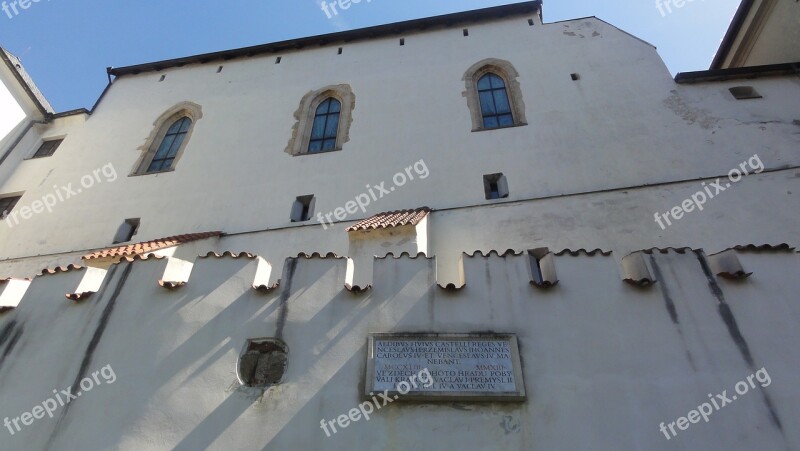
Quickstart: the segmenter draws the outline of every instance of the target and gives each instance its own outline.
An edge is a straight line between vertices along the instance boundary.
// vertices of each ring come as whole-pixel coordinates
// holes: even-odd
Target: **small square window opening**
[[[113,243],[114,244],[130,242],[135,234],[137,233],[140,223],[140,218],[131,218],[125,220],[118,230],[115,236]]]
[[[737,86],[729,89],[730,93],[738,100],[753,99],[759,99],[763,97],[751,86]]]
[[[291,222],[305,222],[310,220],[314,213],[315,197],[314,195],[298,196],[293,205],[291,213]]]
[[[501,173],[494,174],[484,175],[484,184],[485,196],[487,200],[495,200],[509,197],[509,191],[506,177]]]
[[[54,140],[50,140],[43,142],[43,143],[36,152],[33,157],[34,158],[48,157],[53,155],[58,147],[60,146],[64,139],[56,139]]]

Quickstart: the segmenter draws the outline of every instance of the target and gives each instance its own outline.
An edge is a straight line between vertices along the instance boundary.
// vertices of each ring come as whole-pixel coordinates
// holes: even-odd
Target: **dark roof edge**
[[[515,15],[541,12],[542,0],[535,0],[506,5],[388,24],[340,32],[295,39],[260,45],[203,54],[180,58],[110,69],[109,74],[116,77],[150,71],[158,71],[173,67],[179,67],[194,63],[205,63],[215,60],[243,57],[266,53],[273,53],[290,50],[295,50],[310,46],[320,46],[336,42],[349,42],[397,34],[411,30],[452,25],[457,23],[483,21]]]
[[[725,59],[728,55],[734,42],[750,11],[755,4],[755,0],[743,0],[738,9],[726,33],[709,69],[714,70],[720,69]]]
[[[27,95],[28,95],[44,118],[50,119],[54,113],[53,108],[35,85],[33,81],[21,65],[20,59],[0,46],[0,57],[9,69],[14,75],[17,81],[23,88]],[[13,58],[19,63],[19,68],[15,63],[10,60]]]
[[[57,113],[56,113],[51,117],[54,119],[70,116],[84,114],[91,115],[91,111],[84,108],[75,109]]]
[[[794,75],[800,75],[800,62],[734,68],[689,72],[682,72],[677,74],[675,78],[676,83],[687,84],[702,82],[708,82],[747,78],[755,78],[771,76]]]

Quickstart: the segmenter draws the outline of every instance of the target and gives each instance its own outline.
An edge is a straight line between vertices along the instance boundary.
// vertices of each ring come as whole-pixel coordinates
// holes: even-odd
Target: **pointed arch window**
[[[335,149],[337,140],[341,111],[341,102],[331,96],[322,102],[317,108],[314,117],[308,149],[308,153],[313,153],[330,151]]]
[[[183,117],[173,122],[167,131],[152,159],[148,166],[146,173],[151,173],[160,172],[171,169],[174,161],[178,152],[181,148],[192,124],[192,120],[188,117]]]
[[[294,114],[296,121],[292,129],[292,135],[285,150],[291,156],[312,155],[341,151],[349,139],[350,128],[353,122],[353,112],[355,108],[355,95],[349,85],[345,84],[331,85],[306,93],[300,101],[299,107]]]
[[[525,107],[518,72],[510,62],[494,58],[489,58],[473,64],[464,74],[465,88],[463,95],[466,99],[470,114],[473,132],[515,127],[527,125]]]
[[[164,173],[174,171],[176,166],[183,155],[192,136],[197,124],[203,117],[202,106],[189,101],[184,101],[177,104],[165,111],[154,121],[149,135],[142,146],[138,149],[141,153],[131,171],[130,176],[138,176]]]
[[[490,129],[514,126],[514,119],[505,82],[499,75],[489,72],[481,77],[477,83],[484,129]]]

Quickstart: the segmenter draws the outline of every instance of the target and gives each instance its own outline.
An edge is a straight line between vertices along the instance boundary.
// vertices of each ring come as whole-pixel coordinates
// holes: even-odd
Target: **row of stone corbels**
[[[680,253],[695,252],[705,259],[715,275],[728,279],[743,280],[753,275],[745,270],[738,257],[738,252],[755,251],[780,251],[795,252],[794,248],[783,244],[776,246],[738,246],[710,256],[689,248],[650,249],[632,253],[624,257],[621,262],[622,280],[637,287],[648,288],[657,282],[648,257],[654,253]],[[215,259],[244,260],[247,265],[254,264],[252,289],[262,293],[269,293],[280,286],[280,275],[269,261],[253,254],[227,252],[220,254],[210,252],[193,262],[178,258],[153,255],[122,259],[130,263],[155,259],[162,267],[156,271],[162,275],[157,281],[158,285],[168,290],[176,290],[186,285],[200,260]],[[554,253],[545,248],[520,252],[509,250],[502,254],[492,250],[488,254],[478,251],[471,254],[464,253],[459,261],[460,280],[455,283],[443,283],[437,279],[437,285],[442,289],[455,291],[463,289],[466,285],[464,258],[502,258],[524,256],[531,285],[543,289],[551,289],[558,286],[557,257],[600,256],[607,257],[613,254],[598,249],[591,251],[581,249],[577,251],[567,250]],[[67,299],[77,302],[83,301],[99,291],[108,273],[108,269],[71,265],[44,270],[39,277],[63,273],[78,273],[68,282],[75,287],[65,294]],[[0,314],[16,308],[31,283],[30,279],[0,279]],[[371,290],[372,284],[354,284],[356,267],[353,260],[330,253],[325,255],[317,253],[309,255],[303,253],[294,258],[347,260],[345,287],[349,292],[359,293]],[[396,256],[390,253],[383,257],[375,257],[376,260],[395,259],[435,259],[421,254],[415,256],[405,253]]]

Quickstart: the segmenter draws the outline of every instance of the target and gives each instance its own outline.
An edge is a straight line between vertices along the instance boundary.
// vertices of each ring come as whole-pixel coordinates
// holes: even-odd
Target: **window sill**
[[[509,129],[514,128],[526,126],[529,125],[526,123],[518,123],[520,124],[516,124],[508,126],[503,127],[491,128],[481,128],[473,129],[472,131],[473,133],[480,132],[492,131]]]
[[[336,148],[336,149],[321,151],[311,153],[307,152],[300,153],[298,154],[294,154],[293,157],[310,156],[326,154],[330,153],[339,152],[343,150],[342,148]]]
[[[50,154],[52,155],[36,156],[34,156],[26,158],[23,159],[23,161],[31,160],[35,160],[47,158],[54,156],[54,154]]]
[[[142,173],[135,173],[129,174],[129,177],[135,177],[152,176],[161,174],[165,174],[175,172],[174,168],[170,169],[156,172]]]

